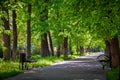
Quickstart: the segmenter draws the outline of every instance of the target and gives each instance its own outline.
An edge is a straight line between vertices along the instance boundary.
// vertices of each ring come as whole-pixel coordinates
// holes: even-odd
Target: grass
[[[13,76],[14,76],[23,72],[24,71],[19,70],[19,63],[17,62],[12,62],[10,61],[6,62],[1,59],[0,60],[0,80],[5,79],[3,78],[7,78]]]
[[[18,74],[22,73],[22,71],[15,70],[12,70],[8,71],[0,73],[0,80],[6,78],[10,78],[8,77],[14,76]]]
[[[57,56],[43,57],[39,56],[41,55],[35,55],[34,57],[33,55],[31,59],[38,61],[33,65],[36,67],[42,67],[51,65],[57,62],[59,62],[70,59],[77,58],[79,56],[77,55],[70,55],[66,58],[64,58],[64,56],[59,57],[59,59]]]
[[[109,71],[107,73],[107,80],[119,80],[119,77],[120,73],[119,75],[120,70],[118,66],[117,68],[113,68]]]

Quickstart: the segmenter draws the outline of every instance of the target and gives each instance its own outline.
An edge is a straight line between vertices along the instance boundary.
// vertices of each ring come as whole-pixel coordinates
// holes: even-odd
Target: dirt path
[[[43,68],[36,68],[30,71],[27,71],[23,74],[21,74],[17,76],[7,79],[5,80],[106,80],[105,78],[105,74],[106,70],[102,70],[102,66],[96,61],[96,57],[102,53],[94,53],[88,56],[84,56],[77,59],[66,61],[58,63],[55,63],[54,65]]]

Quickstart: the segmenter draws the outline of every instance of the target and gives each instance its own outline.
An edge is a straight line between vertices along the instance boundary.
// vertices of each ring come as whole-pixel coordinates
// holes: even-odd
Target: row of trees
[[[34,0],[28,1],[30,0],[6,0],[8,1],[1,0],[0,5],[1,15],[0,13],[1,18],[0,25],[1,25],[0,30],[1,35],[0,33],[1,40],[0,38],[0,43],[3,43],[4,49],[5,47],[4,51],[3,56],[5,60],[10,60],[10,54],[11,46],[12,44],[13,54],[13,60],[16,61],[17,47],[21,45],[24,46],[26,45],[27,51],[27,57],[30,58],[31,56],[31,48],[33,45],[37,48],[40,48],[40,53],[43,57],[52,55],[52,56],[56,55],[53,48],[56,47],[57,49],[56,54],[59,58],[62,52],[66,58],[70,52],[71,53],[75,50],[79,51],[79,49],[82,54],[84,52],[84,48],[90,48],[98,46],[104,48],[104,45],[106,45],[106,53],[110,54],[111,56],[112,62],[112,66],[115,67],[119,65],[120,43],[120,21],[119,17],[120,9],[119,5],[120,1],[118,0],[113,1],[111,0],[92,0],[90,1],[84,0]]]

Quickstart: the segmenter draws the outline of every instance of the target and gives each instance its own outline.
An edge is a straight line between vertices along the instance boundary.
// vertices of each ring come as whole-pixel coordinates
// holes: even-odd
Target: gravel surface
[[[106,70],[102,70],[102,67],[99,62],[96,61],[96,57],[101,54],[104,54],[102,53],[98,52],[100,53],[94,53],[88,56],[83,56],[79,58],[75,59],[62,62],[53,64],[54,65],[42,68],[34,68],[33,70],[25,71],[24,73],[11,78],[5,79],[8,80],[106,80],[105,74],[107,70],[106,68]]]

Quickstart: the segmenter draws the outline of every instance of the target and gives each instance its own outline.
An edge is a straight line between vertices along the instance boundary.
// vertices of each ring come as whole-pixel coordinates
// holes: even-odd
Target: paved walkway
[[[5,80],[106,80],[105,78],[105,74],[106,70],[102,70],[102,66],[96,61],[96,57],[102,53],[94,53],[88,56],[84,56],[73,60],[63,61],[65,62],[55,63],[54,65],[42,68],[36,68],[32,70],[28,71],[27,71],[23,74],[18,75],[14,77],[7,79]]]

